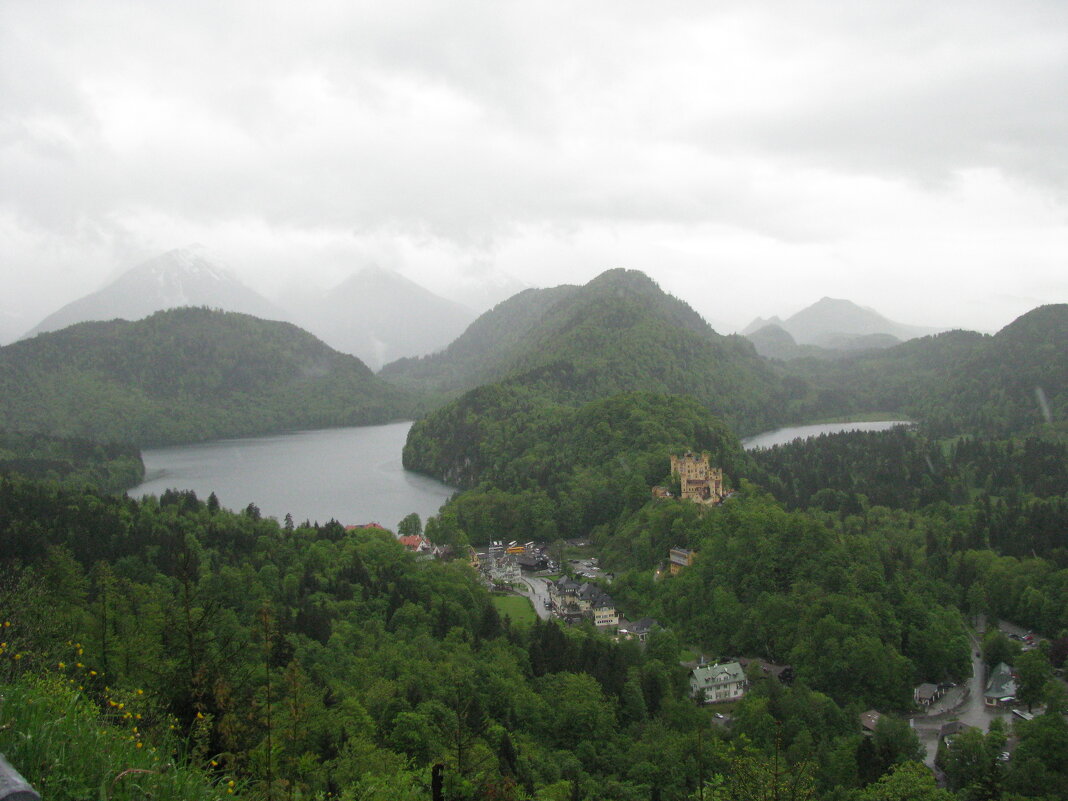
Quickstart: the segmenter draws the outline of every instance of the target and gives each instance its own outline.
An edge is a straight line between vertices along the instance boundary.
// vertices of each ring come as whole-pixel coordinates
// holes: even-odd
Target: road
[[[542,620],[547,620],[550,616],[550,610],[545,606],[548,599],[548,581],[542,578],[522,576],[521,580],[524,586],[528,588],[523,594],[530,599],[535,611]]]
[[[936,751],[939,727],[948,722],[958,720],[987,732],[993,718],[1010,718],[1011,710],[991,709],[984,704],[985,677],[985,667],[980,656],[975,656],[980,650],[978,638],[970,634],[972,653],[972,675],[967,683],[952,689],[928,709],[926,717],[913,718],[914,729],[927,750],[926,764],[932,767]]]

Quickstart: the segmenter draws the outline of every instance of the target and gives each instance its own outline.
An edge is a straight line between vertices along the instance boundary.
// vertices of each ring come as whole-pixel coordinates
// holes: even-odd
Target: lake
[[[263,515],[282,519],[289,512],[297,523],[336,520],[346,525],[377,522],[393,531],[404,516],[415,511],[425,523],[455,491],[441,482],[402,469],[401,452],[412,422],[383,425],[304,431],[264,437],[214,441],[206,443],[144,450],[146,481],[127,493],[132,497],[161,494],[168,489],[193,490],[202,501],[213,491],[223,507],[238,511],[254,502]]]
[[[896,420],[892,421],[844,422],[806,425],[783,428],[759,434],[742,440],[743,447],[747,450],[752,450],[760,448],[767,448],[788,443],[796,439],[803,439],[830,433],[837,433],[847,431],[883,431],[897,426],[912,425],[909,421]]]

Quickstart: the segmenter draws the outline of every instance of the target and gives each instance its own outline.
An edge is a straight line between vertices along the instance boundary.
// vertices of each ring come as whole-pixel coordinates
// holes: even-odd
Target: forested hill
[[[39,433],[0,431],[0,476],[16,474],[30,478],[57,482],[63,485],[76,488],[89,487],[104,491],[122,491],[141,482],[144,475],[144,465],[139,451],[134,446],[95,442],[76,438],[61,438]]]
[[[580,288],[572,284],[551,288],[525,290],[500,303],[474,321],[465,332],[443,351],[425,356],[399,359],[384,366],[379,374],[386,380],[398,385],[451,395],[492,380],[507,371],[510,360],[522,350],[534,332],[544,326],[546,317],[556,303],[575,294]]]
[[[386,367],[382,374],[386,379],[440,391],[451,391],[504,380],[554,402],[576,405],[623,392],[637,391],[689,395],[743,433],[750,433],[779,422],[780,382],[748,341],[741,337],[718,335],[690,306],[665,293],[641,271],[609,270],[583,287],[554,289],[547,295],[518,296],[477,321],[459,341],[440,355]]]
[[[301,428],[380,423],[413,413],[409,395],[381,381],[357,358],[336,352],[294,325],[201,308],[184,308],[157,313],[143,320],[84,323],[0,348],[0,429],[38,430],[60,435],[145,445],[189,442],[214,438],[261,434]]]
[[[837,362],[795,361],[785,368],[809,387],[809,407],[802,413],[812,417],[853,414],[868,411],[893,411],[908,414],[939,435],[966,433],[1000,437],[1053,429],[1065,431],[1068,419],[1068,304],[1041,306],[1024,315],[991,337],[961,330],[915,340],[887,350]]]
[[[428,527],[436,540],[457,541],[457,530],[469,541],[481,543],[493,539],[551,539],[586,536],[594,528],[642,506],[648,499],[650,485],[668,481],[669,455],[691,449],[709,452],[732,478],[745,461],[739,442],[727,427],[692,398],[644,393],[625,393],[575,407],[551,404],[515,386],[500,384],[476,389],[413,427],[404,450],[404,465],[465,488],[479,487],[458,495]]]

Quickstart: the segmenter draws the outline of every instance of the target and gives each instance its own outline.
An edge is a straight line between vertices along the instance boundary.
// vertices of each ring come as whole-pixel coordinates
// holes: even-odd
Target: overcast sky
[[[63,304],[98,288],[119,273],[163,251],[200,242],[249,284],[275,298],[312,285],[329,286],[366,264],[387,266],[442,294],[479,306],[521,287],[580,283],[613,266],[641,269],[727,332],[758,316],[790,314],[826,295],[851,299],[903,322],[996,330],[1037,304],[1068,301],[1068,4],[1064,0],[767,2],[510,2],[284,2],[215,0],[183,3],[3,0],[0,4],[0,336],[5,342]]]

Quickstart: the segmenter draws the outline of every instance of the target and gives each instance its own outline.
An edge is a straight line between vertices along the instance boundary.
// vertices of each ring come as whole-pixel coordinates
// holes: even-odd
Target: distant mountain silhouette
[[[361,270],[299,311],[297,320],[307,329],[337,350],[355,355],[375,370],[386,363],[403,357],[420,356],[441,350],[458,337],[476,316],[473,311],[437,295],[393,271],[373,267]]]
[[[290,320],[289,314],[241,282],[227,270],[210,260],[194,247],[170,251],[130,269],[105,287],[68,304],[48,316],[27,333],[27,337],[48,331],[56,331],[81,322],[123,319],[132,321],[144,318],[158,311],[185,306],[209,307],[248,314],[264,319]]]
[[[872,309],[862,307],[848,300],[825,297],[784,320],[774,317],[769,319],[757,318],[741,332],[748,337],[770,324],[777,325],[790,334],[797,345],[815,345],[829,349],[849,350],[888,347],[898,342],[937,333],[946,329],[910,325],[892,321]]]

